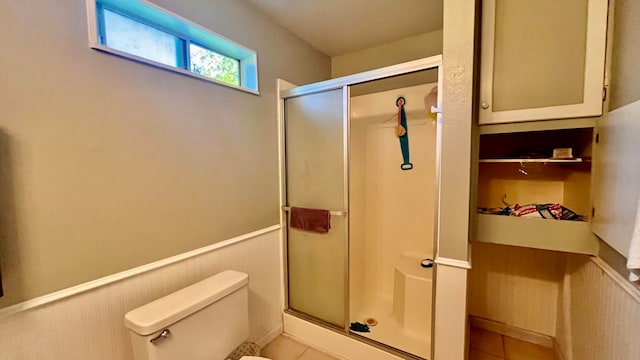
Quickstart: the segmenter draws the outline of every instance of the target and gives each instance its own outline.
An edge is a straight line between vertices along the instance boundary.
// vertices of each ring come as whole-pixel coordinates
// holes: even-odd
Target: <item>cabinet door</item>
[[[640,192],[640,144],[640,100],[608,113],[598,120],[598,142],[595,147],[595,153],[593,167],[593,206],[595,210],[593,218],[593,232],[624,256],[628,256],[629,248],[635,222]]]
[[[602,115],[602,108],[608,0],[539,0],[533,1],[485,0],[483,4],[481,58],[480,124],[486,124],[595,116]]]

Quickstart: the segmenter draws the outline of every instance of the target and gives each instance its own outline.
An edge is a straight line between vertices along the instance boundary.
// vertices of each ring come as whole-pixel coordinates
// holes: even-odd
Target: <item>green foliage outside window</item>
[[[190,51],[191,71],[197,74],[212,78],[223,82],[240,86],[240,76],[239,61],[235,59],[222,55],[196,45],[190,43]]]

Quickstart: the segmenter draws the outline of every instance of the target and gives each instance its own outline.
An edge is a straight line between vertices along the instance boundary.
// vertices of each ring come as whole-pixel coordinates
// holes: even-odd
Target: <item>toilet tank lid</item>
[[[189,286],[128,312],[125,316],[125,326],[140,335],[148,335],[158,331],[171,324],[221,299],[248,284],[248,274],[236,271],[227,270]]]

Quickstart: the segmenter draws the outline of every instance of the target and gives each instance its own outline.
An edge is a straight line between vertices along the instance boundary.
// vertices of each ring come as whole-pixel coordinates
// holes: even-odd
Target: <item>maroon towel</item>
[[[290,227],[296,229],[309,232],[324,234],[329,232],[330,226],[330,214],[329,210],[312,209],[292,207],[290,211]]]

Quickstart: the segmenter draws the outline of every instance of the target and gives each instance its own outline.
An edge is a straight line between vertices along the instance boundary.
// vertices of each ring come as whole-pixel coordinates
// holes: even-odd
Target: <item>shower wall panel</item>
[[[379,114],[363,117],[353,116],[351,122],[350,205],[351,209],[350,226],[350,268],[351,296],[356,303],[381,297],[388,301],[392,301],[395,268],[405,256],[420,258],[433,257],[435,174],[435,138],[436,126],[426,115],[423,97],[436,85],[422,85],[414,87],[360,96],[352,99],[352,114],[370,114],[374,103],[387,111],[384,115]],[[398,139],[395,134],[396,112],[395,100],[397,96],[416,93],[420,96],[407,96],[407,113],[411,163],[415,164],[413,170],[401,171],[402,158]]]

